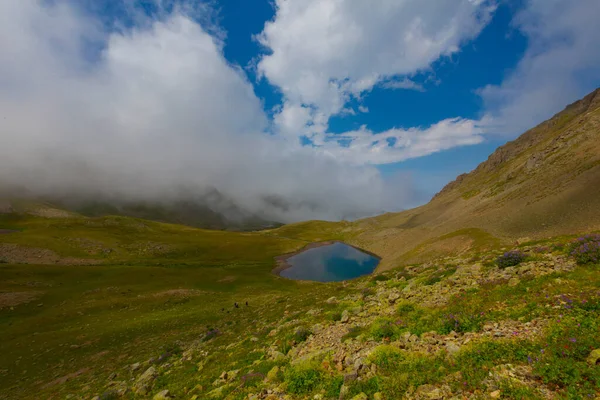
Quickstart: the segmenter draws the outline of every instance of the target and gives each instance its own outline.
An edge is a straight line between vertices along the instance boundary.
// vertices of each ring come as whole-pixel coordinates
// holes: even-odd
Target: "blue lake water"
[[[333,244],[309,249],[293,256],[287,259],[287,262],[290,267],[282,271],[280,275],[286,278],[298,280],[307,280],[323,282],[341,281],[355,278],[372,273],[379,263],[379,259],[355,248],[342,243],[335,243]]]

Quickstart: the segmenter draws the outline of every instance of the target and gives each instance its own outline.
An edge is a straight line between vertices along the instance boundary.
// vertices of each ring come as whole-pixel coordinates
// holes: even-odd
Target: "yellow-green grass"
[[[313,238],[326,240],[343,239],[343,235],[330,223],[312,222],[270,231],[247,233],[211,231],[124,217],[85,218],[81,217],[50,219],[21,214],[0,216],[0,228],[18,231],[0,236],[0,244],[18,245],[24,252],[32,248],[48,249],[58,255],[59,264],[77,259],[79,264],[100,264],[92,265],[16,264],[0,263],[0,294],[35,292],[34,300],[26,304],[7,305],[0,310],[0,391],[13,398],[36,398],[41,395],[81,393],[83,381],[92,393],[106,383],[108,375],[126,365],[158,355],[175,340],[191,342],[212,326],[229,326],[229,335],[244,334],[257,318],[274,320],[283,314],[281,303],[270,309],[268,303],[291,295],[294,302],[302,302],[302,292],[323,292],[324,285],[294,282],[273,275],[274,257],[301,248]],[[81,376],[63,383],[55,381],[78,371],[84,371]],[[315,300],[314,294],[306,297],[307,304]],[[242,306],[233,308],[234,301]]]

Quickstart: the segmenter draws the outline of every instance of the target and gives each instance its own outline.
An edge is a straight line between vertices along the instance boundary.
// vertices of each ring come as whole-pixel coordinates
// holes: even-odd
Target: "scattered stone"
[[[343,323],[347,323],[349,320],[349,314],[348,310],[344,310],[341,316],[341,322]]]
[[[600,349],[594,349],[590,354],[587,359],[587,362],[592,365],[599,365],[600,363]]]
[[[349,387],[345,385],[342,385],[340,389],[340,391],[339,400],[346,400],[348,396],[349,391]]]
[[[133,387],[134,392],[139,395],[145,395],[150,392],[155,379],[157,378],[158,374],[155,368],[151,366],[140,376],[137,379]]]
[[[496,398],[500,398],[501,394],[501,391],[500,390],[496,390],[490,393],[490,397],[496,399]]]
[[[328,304],[336,304],[338,303],[338,299],[337,301],[336,297],[331,297],[325,301]]]
[[[353,397],[351,400],[368,400],[368,396],[364,393],[361,392],[361,393]]]
[[[280,371],[280,369],[278,366],[274,366],[267,374],[266,379],[269,382],[274,382],[278,380],[278,376]]]
[[[460,352],[460,345],[459,347],[456,343],[450,342],[448,342],[445,347],[447,351],[450,356],[454,356],[458,353]]]
[[[153,397],[153,400],[167,400],[173,398],[173,397],[168,389],[165,389],[160,392]]]
[[[358,374],[355,372],[353,373],[345,374],[343,378],[344,385],[350,383],[354,381],[358,378]]]
[[[520,280],[518,278],[514,277],[512,278],[510,278],[508,282],[508,285],[512,287],[517,286],[520,282]]]

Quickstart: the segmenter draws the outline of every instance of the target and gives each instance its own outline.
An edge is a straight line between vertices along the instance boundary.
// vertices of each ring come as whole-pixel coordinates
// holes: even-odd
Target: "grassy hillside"
[[[354,239],[354,243],[383,256],[382,269],[428,260],[433,256],[459,254],[468,250],[484,250],[525,240],[600,229],[600,215],[597,211],[600,207],[600,88],[557,115],[496,150],[487,160],[470,173],[462,175],[448,185],[429,203],[421,207],[395,214],[388,214],[360,221],[358,228],[362,233]]]
[[[242,332],[248,329],[234,312],[244,312],[245,318],[255,318],[259,305],[311,291],[315,285],[292,282],[273,275],[274,257],[298,249],[315,240],[344,239],[344,232],[338,225],[316,222],[293,225],[277,230],[249,233],[204,230],[125,217],[88,218],[38,204],[35,212],[0,214],[0,354],[0,398],[40,398],[38,392],[46,396],[69,389],[69,374],[81,374],[82,378],[73,381],[84,381],[93,388],[93,381],[103,382],[107,374],[143,356],[159,354],[173,342],[196,339],[214,323],[229,324],[232,330]],[[232,308],[234,301],[244,305],[242,310]]]

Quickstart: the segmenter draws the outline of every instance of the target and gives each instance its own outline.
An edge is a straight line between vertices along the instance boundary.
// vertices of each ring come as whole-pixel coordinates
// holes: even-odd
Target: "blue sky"
[[[7,118],[2,121],[0,180],[26,182],[31,191],[79,190],[114,196],[153,198],[216,188],[248,210],[286,221],[313,218],[335,219],[401,209],[424,203],[458,174],[472,170],[502,144],[544,120],[600,85],[600,51],[594,38],[600,37],[600,28],[593,17],[600,14],[598,0],[374,0],[370,2],[347,0],[29,0],[1,3],[0,44],[5,51],[0,56],[0,103]],[[279,210],[268,210],[263,198],[275,196],[289,205]]]

